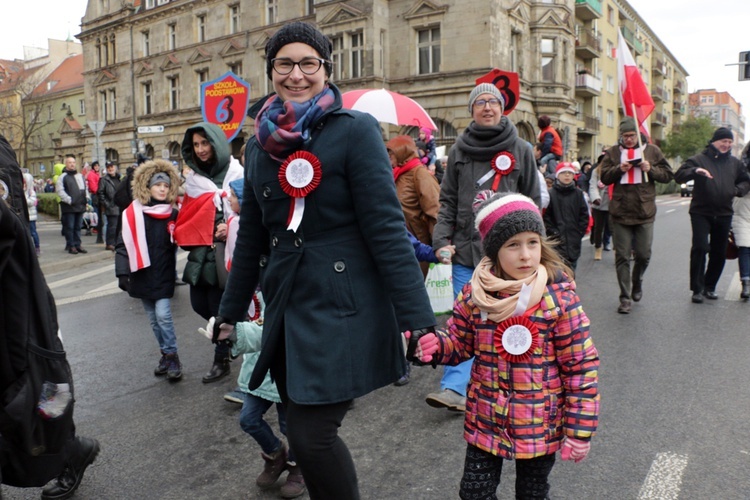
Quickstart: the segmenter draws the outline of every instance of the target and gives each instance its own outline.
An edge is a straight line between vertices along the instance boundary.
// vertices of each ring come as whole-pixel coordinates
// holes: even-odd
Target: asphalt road
[[[605,252],[603,261],[593,262],[593,247],[585,243],[577,274],[578,290],[592,325],[592,336],[601,356],[600,387],[602,398],[599,430],[588,458],[579,464],[558,461],[551,475],[551,499],[750,499],[750,428],[745,424],[750,406],[747,370],[750,348],[747,320],[750,304],[740,301],[736,261],[728,262],[718,289],[721,300],[692,305],[687,276],[690,230],[686,199],[672,195],[660,197],[652,259],[644,281],[644,296],[629,315],[616,314],[618,291],[611,252]],[[221,396],[234,385],[231,379],[204,386],[200,380],[212,361],[211,345],[194,331],[204,322],[190,309],[188,287],[178,287],[173,307],[185,377],[176,385],[151,375],[159,353],[140,303],[116,290],[111,254],[85,236],[86,256],[67,256],[57,225],[41,223],[43,246],[41,261],[57,302],[62,331],[77,385],[77,432],[100,439],[103,453],[87,473],[75,499],[278,499],[278,489],[262,492],[253,483],[262,466],[258,445],[238,427],[239,406],[224,401]],[[427,407],[423,396],[438,388],[441,369],[415,368],[407,387],[386,387],[356,401],[340,432],[354,455],[363,499],[455,499],[463,465],[462,415]],[[498,498],[513,498],[514,465],[507,461]],[[2,488],[4,499],[38,498],[40,489]],[[234,361],[232,378],[238,373],[240,365]],[[275,424],[275,410],[266,415]]]

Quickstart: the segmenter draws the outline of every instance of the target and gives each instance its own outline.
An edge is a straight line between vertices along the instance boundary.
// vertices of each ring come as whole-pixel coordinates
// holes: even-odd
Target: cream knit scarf
[[[540,264],[535,274],[524,280],[505,280],[495,275],[492,271],[494,264],[489,258],[483,257],[479,264],[475,269],[471,279],[472,289],[472,300],[479,309],[487,313],[487,317],[494,322],[498,323],[513,316],[519,300],[519,295],[524,284],[532,287],[531,293],[527,307],[538,304],[541,300],[546,287],[548,275],[545,266]],[[489,292],[501,292],[513,294],[505,298],[496,298]]]

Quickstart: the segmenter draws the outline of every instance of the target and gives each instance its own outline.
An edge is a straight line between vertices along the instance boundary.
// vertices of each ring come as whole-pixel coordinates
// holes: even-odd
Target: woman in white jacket
[[[738,247],[738,262],[742,288],[740,296],[743,300],[750,298],[750,192],[741,198],[735,197],[733,201],[733,205],[734,215],[732,221],[732,228],[735,238],[735,242]]]
[[[34,186],[34,178],[29,172],[23,173],[25,195],[28,208],[29,218],[29,225],[37,256],[41,253],[40,248],[40,242],[36,226],[36,222],[38,217],[37,210],[37,198]]]

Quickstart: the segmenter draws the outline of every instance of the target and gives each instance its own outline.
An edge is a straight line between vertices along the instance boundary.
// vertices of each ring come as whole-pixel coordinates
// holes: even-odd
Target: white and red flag
[[[646,120],[655,108],[650,92],[643,79],[621,32],[618,32],[618,47],[617,52],[619,88],[624,114],[635,118],[641,131],[648,137],[650,136]]]

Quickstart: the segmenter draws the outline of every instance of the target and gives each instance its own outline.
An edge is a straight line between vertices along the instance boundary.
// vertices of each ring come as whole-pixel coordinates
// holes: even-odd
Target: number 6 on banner
[[[204,121],[217,125],[224,131],[228,142],[233,140],[241,130],[247,113],[250,95],[250,85],[231,71],[214,80],[201,84],[201,108]]]

